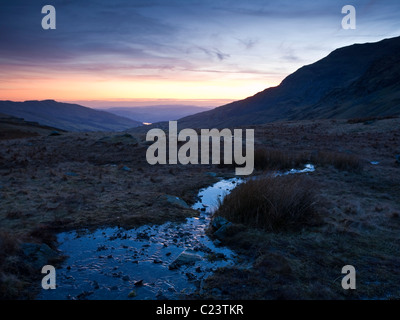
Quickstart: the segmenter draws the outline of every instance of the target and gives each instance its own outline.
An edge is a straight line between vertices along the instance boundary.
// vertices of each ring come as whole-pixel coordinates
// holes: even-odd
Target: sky
[[[285,77],[304,65],[310,64],[326,56],[335,49],[356,43],[373,42],[400,35],[400,0],[307,0],[303,1],[237,0],[48,0],[0,0],[0,100],[20,101],[53,99],[58,101],[79,103],[91,107],[132,106],[179,104],[205,106],[217,106],[253,95],[269,87],[278,85]],[[356,8],[356,30],[346,30],[342,29],[342,7],[350,4]],[[42,7],[49,4],[56,8],[56,30],[46,30],[42,29]]]

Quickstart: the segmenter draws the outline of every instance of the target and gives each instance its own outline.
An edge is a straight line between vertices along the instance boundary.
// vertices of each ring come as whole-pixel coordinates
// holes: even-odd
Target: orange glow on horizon
[[[130,100],[193,100],[239,100],[253,95],[269,87],[278,85],[281,79],[269,79],[263,81],[259,79],[249,80],[227,79],[195,80],[135,79],[124,80],[114,79],[100,79],[86,75],[67,78],[61,75],[44,78],[20,78],[14,77],[2,83],[0,87],[0,100],[24,101],[29,100],[40,100],[53,99],[59,101],[83,101],[98,100],[107,101]]]

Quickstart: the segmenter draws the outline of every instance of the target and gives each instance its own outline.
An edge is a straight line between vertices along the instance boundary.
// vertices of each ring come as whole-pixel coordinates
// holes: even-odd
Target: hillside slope
[[[69,131],[121,131],[142,125],[141,122],[136,121],[118,116],[107,112],[95,110],[76,104],[70,104],[57,102],[53,100],[46,100],[42,101],[28,101],[22,102],[0,101],[0,113],[2,113],[30,121],[37,122],[43,125],[55,127]]]
[[[0,113],[0,140],[4,140],[20,138],[25,138],[43,135],[58,134],[63,131],[57,128],[50,127],[41,125],[35,122],[28,122],[21,118],[18,118]]]
[[[400,36],[375,43],[357,44],[335,50],[331,54],[315,63],[301,68],[283,80],[279,86],[270,88],[244,100],[234,102],[216,109],[180,119],[181,126],[190,127],[226,127],[264,123],[283,120],[299,120],[315,118],[347,118],[369,116],[396,115],[400,114],[400,82],[398,76],[400,69],[400,59],[398,53],[400,49]]]

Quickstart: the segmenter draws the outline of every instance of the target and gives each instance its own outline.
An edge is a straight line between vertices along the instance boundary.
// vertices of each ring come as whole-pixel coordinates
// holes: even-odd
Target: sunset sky
[[[54,99],[59,101],[74,102],[93,107],[146,105],[175,103],[209,106],[217,106],[235,100],[246,98],[268,87],[278,85],[282,79],[302,66],[319,60],[336,48],[356,43],[373,42],[400,35],[400,0],[313,1],[227,0],[48,0],[44,1],[26,0],[0,0],[0,100],[12,100],[16,101]],[[357,30],[345,30],[341,29],[342,7],[348,4],[354,5],[357,11]],[[57,9],[57,30],[42,30],[42,6],[50,4]]]

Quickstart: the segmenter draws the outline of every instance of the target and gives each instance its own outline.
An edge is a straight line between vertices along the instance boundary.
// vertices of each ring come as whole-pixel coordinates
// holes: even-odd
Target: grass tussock
[[[24,267],[20,260],[18,253],[19,253],[19,242],[17,238],[11,234],[7,232],[0,232],[0,300],[14,299],[18,297],[25,283],[20,279],[19,275],[21,271],[20,269]]]
[[[307,155],[299,153],[292,153],[285,151],[277,149],[257,148],[254,153],[254,163],[255,169],[260,170],[269,170],[267,169],[275,170],[279,170],[295,168],[300,166],[306,163],[310,159]]]
[[[357,155],[345,153],[329,151],[319,151],[313,154],[304,152],[305,153],[298,152],[298,153],[286,151],[278,149],[257,148],[254,153],[254,165],[256,170],[285,170],[294,168],[298,168],[310,162],[317,165],[326,166],[333,165],[337,170],[359,173],[363,170],[363,164],[361,160]]]
[[[315,155],[310,159],[313,163],[324,166],[329,165],[333,165],[336,169],[346,171],[352,172],[359,173],[363,170],[363,164],[361,160],[357,155],[345,153],[333,152],[325,151],[321,151],[316,155]]]
[[[249,181],[240,185],[235,189],[224,199],[216,213],[217,216],[221,216],[232,222],[273,232],[301,230],[304,226],[311,225],[319,222],[316,206],[316,200],[315,187],[307,177],[301,176],[281,176],[277,177],[270,177]]]

